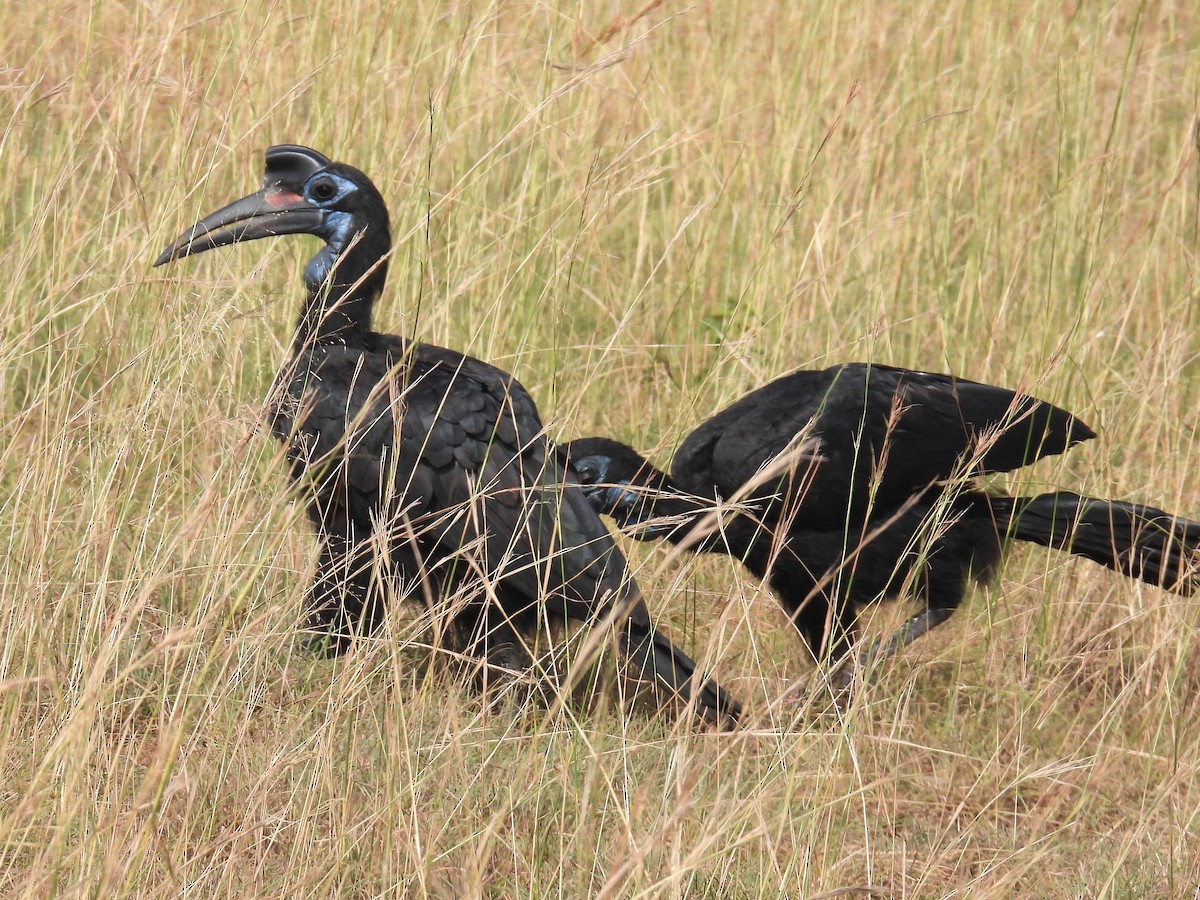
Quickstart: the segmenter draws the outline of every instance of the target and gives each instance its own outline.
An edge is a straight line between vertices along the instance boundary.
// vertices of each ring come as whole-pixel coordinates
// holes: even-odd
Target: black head
[[[265,176],[262,189],[216,211],[189,228],[156,259],[154,266],[234,243],[287,234],[311,234],[323,238],[336,255],[356,242],[370,244],[378,258],[390,248],[388,213],[381,195],[367,176],[349,165],[336,163],[315,150],[297,145],[281,145],[268,148],[265,157]]]
[[[589,502],[597,512],[611,516],[624,525],[639,522],[651,514],[650,505],[645,500],[668,488],[666,476],[629,446],[611,439],[599,437],[590,437],[572,441],[557,448],[560,460],[574,472],[583,486]]]
[[[560,457],[568,462],[584,485],[609,484],[630,484],[650,487],[655,473],[654,467],[634,449],[618,441],[602,437],[589,437],[570,441],[559,448]]]
[[[347,334],[369,330],[372,304],[386,280],[388,252],[391,246],[387,208],[370,178],[354,167],[332,161],[313,149],[295,145],[280,145],[267,149],[263,188],[214,212],[187,230],[156,259],[154,266],[229,244],[288,234],[310,234],[322,238],[326,245],[307,263],[305,278],[309,299],[301,315],[295,338],[298,346],[314,339],[344,340]]]

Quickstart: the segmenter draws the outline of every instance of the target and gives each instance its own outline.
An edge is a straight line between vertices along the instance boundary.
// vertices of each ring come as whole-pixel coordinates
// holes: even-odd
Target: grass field
[[[290,336],[312,238],[266,242],[153,271],[149,262],[188,223],[256,186],[265,145],[306,143],[368,171],[390,202],[397,248],[379,326],[466,351],[513,371],[534,396],[556,437],[607,432],[667,458],[680,434],[745,391],[791,369],[870,359],[1019,387],[1075,411],[1101,438],[1025,472],[1011,487],[1063,486],[1200,516],[1200,337],[1198,325],[1200,14],[1188,4],[755,2],[406,3],[393,12],[371,3],[51,3],[6,5],[0,36],[0,221],[6,273],[0,295],[0,778],[0,895],[15,897],[1196,897],[1200,880],[1200,617],[1196,603],[1039,548],[1016,550],[995,587],[972,595],[952,622],[883,668],[846,711],[817,713],[812,671],[771,596],[728,560],[693,560],[630,544],[646,596],[673,637],[700,654],[753,709],[746,733],[726,736],[605,702],[573,705],[549,720],[537,710],[490,712],[476,693],[423,665],[422,636],[399,609],[385,637],[335,663],[309,658],[293,641],[315,548],[258,414]]]

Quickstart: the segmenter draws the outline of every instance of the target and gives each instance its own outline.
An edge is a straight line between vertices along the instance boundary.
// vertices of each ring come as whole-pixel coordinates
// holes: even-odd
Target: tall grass
[[[731,737],[600,703],[545,721],[536,710],[496,712],[454,680],[428,673],[402,610],[382,639],[333,664],[296,652],[292,640],[315,547],[288,497],[275,445],[258,427],[261,404],[289,337],[308,240],[266,242],[159,271],[148,263],[183,226],[256,184],[263,146],[305,142],[368,171],[391,202],[398,248],[380,326],[467,351],[515,372],[558,435],[608,432],[666,457],[681,433],[748,389],[790,369],[868,358],[1027,389],[1075,411],[1103,437],[1019,477],[1200,514],[1196,281],[1200,186],[1195,126],[1200,18],[1187,4],[957,3],[408,3],[395,10],[348,0],[342,3],[8,4],[0,34],[0,229],[6,249],[0,301],[0,529],[0,893],[9,896],[880,896],[1185,897],[1200,883],[1200,744],[1197,604],[1039,549],[1015,552],[996,587],[973,596],[951,623],[886,667],[845,712],[817,714],[805,688],[813,674],[771,597],[727,560],[694,561],[631,545],[641,584],[674,638],[700,653],[755,708],[748,733]]]

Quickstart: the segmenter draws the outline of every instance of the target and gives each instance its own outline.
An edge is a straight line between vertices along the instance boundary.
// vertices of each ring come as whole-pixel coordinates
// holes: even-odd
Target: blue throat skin
[[[304,270],[307,299],[300,316],[294,341],[297,348],[316,343],[345,340],[350,334],[370,332],[373,306],[383,289],[387,271],[387,261],[369,260],[358,249],[368,243],[366,227],[357,227],[353,214],[337,211],[325,212],[321,235],[327,244],[311,258]]]
[[[382,292],[386,281],[388,266],[386,256],[392,247],[386,217],[372,227],[364,217],[343,210],[325,209],[319,228],[313,231],[327,243],[309,261],[304,270],[307,299],[300,316],[294,339],[295,349],[320,343],[343,343],[353,335],[361,335],[370,331],[373,305]],[[356,186],[334,174],[321,176],[343,186],[331,202],[335,202]]]

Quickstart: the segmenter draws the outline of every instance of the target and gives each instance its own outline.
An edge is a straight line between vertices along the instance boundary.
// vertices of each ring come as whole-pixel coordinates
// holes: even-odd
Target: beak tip
[[[159,267],[173,260],[174,256],[174,246],[166,250],[153,262],[152,267]]]

